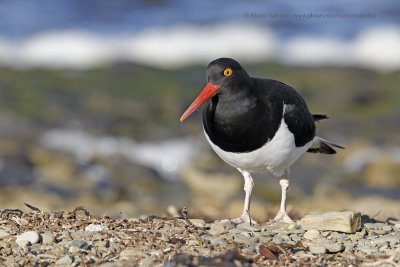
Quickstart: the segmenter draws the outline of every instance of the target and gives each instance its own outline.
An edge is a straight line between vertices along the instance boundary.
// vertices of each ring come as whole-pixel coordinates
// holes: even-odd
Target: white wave
[[[369,66],[373,68],[390,71],[391,70],[396,70],[400,69],[400,27],[388,26],[384,27],[382,26],[361,32],[353,42],[351,48],[351,53],[354,64],[362,66]]]
[[[127,40],[126,45],[129,59],[140,63],[163,67],[167,67],[197,63],[207,63],[216,58],[221,57],[234,57],[241,61],[254,62],[265,61],[273,57],[276,45],[276,38],[272,31],[267,28],[246,24],[242,24],[232,23],[200,27],[188,25],[180,25],[167,29],[155,29],[143,32]]]
[[[391,25],[384,25],[364,30],[352,39],[348,40],[337,39],[331,36],[312,36],[308,35],[296,36],[286,39],[281,39],[266,25],[232,23],[201,26],[184,24],[161,28],[151,28],[135,34],[127,35],[115,35],[103,36],[92,33],[75,30],[42,33],[22,40],[15,40],[0,38],[0,65],[22,68],[39,67],[85,69],[120,61],[130,61],[146,65],[162,68],[177,67],[192,64],[205,64],[218,57],[232,57],[244,63],[275,61],[290,65],[313,66],[336,65],[340,66],[347,65],[358,66],[386,71],[400,70],[400,27]]]
[[[301,36],[292,38],[287,44],[282,46],[281,53],[276,57],[285,64],[298,65],[314,66],[327,65],[346,65],[350,63],[348,44],[340,40],[329,37],[320,37]]]

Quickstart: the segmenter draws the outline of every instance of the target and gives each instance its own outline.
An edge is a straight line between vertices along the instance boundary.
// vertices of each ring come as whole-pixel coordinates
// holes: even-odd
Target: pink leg
[[[252,191],[254,184],[254,182],[249,172],[239,169],[238,169],[242,174],[244,178],[244,184],[245,198],[243,210],[241,216],[237,218],[233,219],[230,220],[233,222],[239,224],[245,222],[249,222],[250,224],[254,223],[258,223],[252,219],[250,215],[250,206]],[[225,220],[220,220],[223,221],[227,221]]]
[[[280,180],[281,189],[282,193],[281,203],[280,204],[280,208],[276,216],[273,221],[283,222],[287,223],[291,223],[293,222],[289,216],[288,215],[286,209],[286,203],[287,193],[289,185],[289,178],[288,180],[289,172],[287,171],[286,170]]]

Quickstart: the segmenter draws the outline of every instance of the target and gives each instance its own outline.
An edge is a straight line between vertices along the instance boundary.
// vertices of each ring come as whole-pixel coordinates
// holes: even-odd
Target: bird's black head
[[[219,58],[208,64],[207,71],[207,85],[200,94],[185,112],[180,119],[182,121],[185,119],[202,105],[206,101],[216,95],[220,95],[227,99],[229,97],[227,96],[240,97],[247,95],[252,89],[252,84],[251,79],[247,73],[238,62],[230,58]]]
[[[215,60],[210,63],[207,68],[207,82],[213,85],[218,85],[222,87],[215,94],[233,93],[236,91],[242,91],[246,89],[251,86],[251,79],[247,73],[238,62],[233,59],[229,58],[220,58]]]

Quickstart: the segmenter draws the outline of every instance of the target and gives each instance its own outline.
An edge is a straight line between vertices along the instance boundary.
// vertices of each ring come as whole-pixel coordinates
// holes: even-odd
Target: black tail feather
[[[320,114],[312,114],[312,116],[315,122],[316,121],[327,119],[330,118],[326,115]]]
[[[334,147],[342,149],[346,149],[343,147],[325,140],[318,137],[319,141],[316,145],[316,146],[313,145],[312,147],[307,150],[307,152],[313,153],[330,154],[335,154],[336,152],[336,150],[331,147]]]

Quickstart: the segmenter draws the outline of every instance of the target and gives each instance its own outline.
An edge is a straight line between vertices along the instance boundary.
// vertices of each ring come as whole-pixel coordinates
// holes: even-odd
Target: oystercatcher
[[[273,221],[292,222],[286,211],[286,197],[289,185],[289,167],[305,152],[332,154],[337,153],[332,147],[343,148],[317,136],[316,131],[315,121],[328,118],[324,115],[311,114],[304,100],[296,90],[285,84],[275,80],[250,77],[237,61],[230,58],[219,58],[208,64],[207,71],[207,84],[200,94],[183,114],[179,121],[184,120],[205,103],[203,110],[203,123],[205,136],[214,151],[226,162],[241,172],[244,178],[245,199],[243,212],[241,216],[232,220],[236,223],[251,222],[250,211],[250,201],[254,183],[250,173],[268,171],[280,178],[282,194],[280,209]]]

